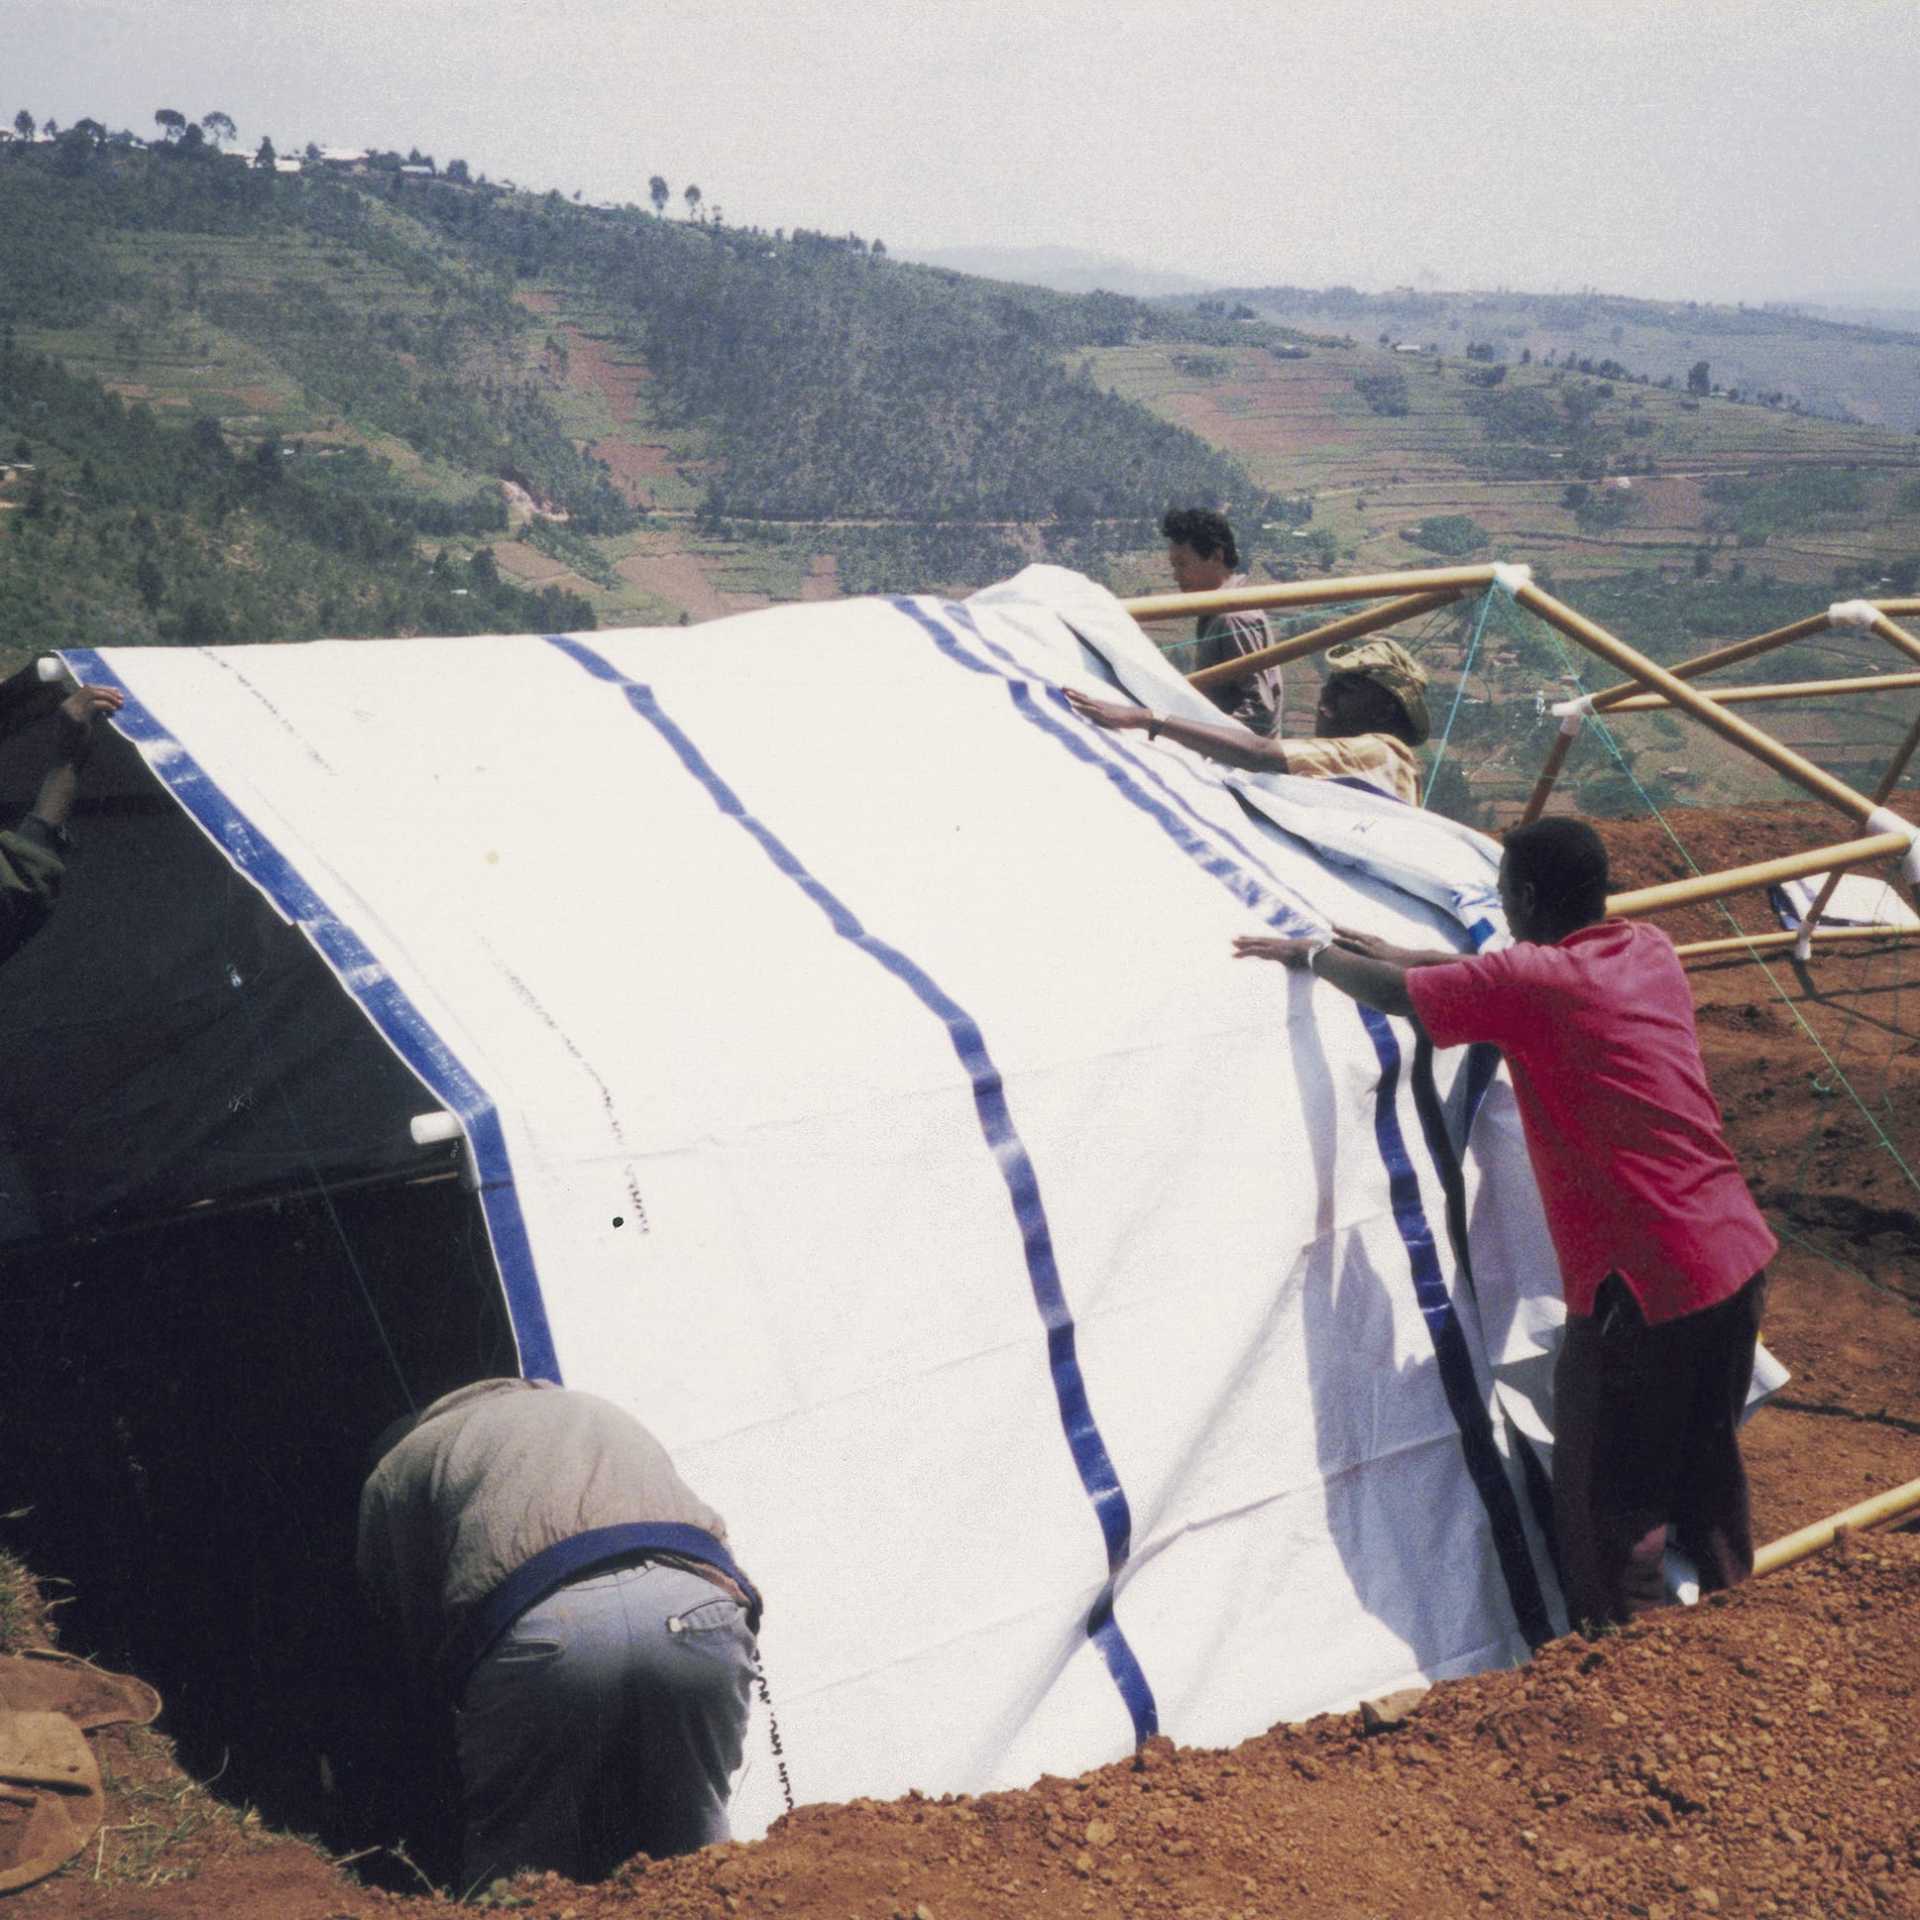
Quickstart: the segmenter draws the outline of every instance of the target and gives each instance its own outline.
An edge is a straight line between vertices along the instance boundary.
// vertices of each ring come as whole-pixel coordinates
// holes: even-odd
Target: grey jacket
[[[547,1548],[593,1529],[629,1523],[677,1523],[698,1527],[725,1541],[724,1521],[684,1484],[661,1444],[630,1414],[598,1396],[541,1382],[494,1378],[459,1389],[432,1403],[382,1455],[363,1488],[360,1504],[357,1558],[361,1576],[377,1608],[396,1623],[408,1658],[429,1669],[472,1610],[512,1573]]]

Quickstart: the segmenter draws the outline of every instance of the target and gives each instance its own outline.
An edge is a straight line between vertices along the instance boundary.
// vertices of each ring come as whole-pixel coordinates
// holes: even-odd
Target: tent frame
[[[1403,622],[1497,586],[1547,625],[1627,677],[1605,689],[1555,707],[1562,724],[1521,816],[1523,825],[1540,817],[1588,713],[1678,709],[1868,831],[1855,837],[1798,854],[1611,896],[1608,913],[1625,918],[1728,897],[1820,871],[1829,875],[1798,933],[1693,943],[1679,949],[1686,956],[1791,944],[1804,962],[1816,938],[1901,938],[1914,928],[1821,929],[1819,924],[1844,869],[1900,855],[1908,891],[1920,906],[1920,827],[1890,817],[1885,804],[1920,748],[1920,719],[1916,719],[1870,797],[1859,792],[1730,709],[1740,703],[1920,688],[1920,673],[1700,691],[1691,682],[1740,662],[1839,626],[1869,632],[1920,665],[1920,642],[1893,619],[1920,613],[1920,597],[1840,603],[1783,627],[1703,654],[1669,669],[1659,665],[1534,583],[1526,567],[1487,564],[1137,597],[1122,603],[1140,624],[1209,614],[1372,600],[1380,604],[1186,677],[1201,692]]]

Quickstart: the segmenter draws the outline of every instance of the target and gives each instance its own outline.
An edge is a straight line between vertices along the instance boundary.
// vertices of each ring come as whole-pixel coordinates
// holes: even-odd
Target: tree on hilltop
[[[1703,359],[1695,362],[1689,370],[1687,377],[1687,389],[1690,394],[1699,395],[1707,395],[1711,393],[1710,365],[1707,360]]]
[[[651,177],[648,188],[649,196],[657,215],[662,215],[670,197],[669,183],[664,177],[656,173]]]
[[[450,160],[445,170],[445,177],[448,181],[458,184],[468,184],[470,180],[470,171],[468,163],[462,157]]]
[[[252,163],[254,169],[265,172],[275,171],[278,157],[270,137],[263,136]]]
[[[702,197],[701,189],[696,184],[691,184],[683,191],[688,211],[687,216],[689,220],[695,219]]]
[[[204,115],[200,123],[205,136],[214,146],[216,151],[221,150],[224,141],[234,139],[237,130],[234,121],[224,112],[214,111]]]
[[[13,122],[14,129],[21,140],[29,142],[33,139],[37,124],[30,112],[23,108],[16,113]]]
[[[184,115],[174,108],[163,108],[156,111],[153,117],[156,123],[163,131],[164,137],[169,144],[179,141],[183,136],[187,123]]]

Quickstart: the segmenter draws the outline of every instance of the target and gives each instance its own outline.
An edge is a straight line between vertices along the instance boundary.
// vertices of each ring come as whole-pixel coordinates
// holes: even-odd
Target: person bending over
[[[377,1615],[396,1632],[405,1662],[453,1714],[460,1785],[463,1877],[470,1888],[525,1868],[553,1870],[575,1880],[600,1879],[641,1849],[658,1858],[727,1839],[730,1781],[741,1762],[760,1598],[729,1555],[722,1519],[684,1484],[658,1441],[632,1416],[598,1396],[541,1382],[501,1377],[461,1387],[382,1435],[359,1505],[358,1567]]]
[[[1247,576],[1240,571],[1237,544],[1230,523],[1217,511],[1192,508],[1170,510],[1163,518],[1160,530],[1168,542],[1168,565],[1179,592],[1194,593],[1248,585]],[[1197,620],[1189,671],[1201,671],[1266,649],[1273,640],[1264,612],[1251,609],[1232,613],[1210,613]],[[1207,696],[1218,707],[1262,737],[1279,733],[1284,701],[1283,671],[1270,666],[1208,691]]]
[[[1410,1018],[1438,1047],[1490,1041],[1507,1059],[1569,1311],[1555,1370],[1554,1508],[1563,1586],[1574,1625],[1618,1623],[1664,1598],[1662,1554],[1670,1538],[1698,1564],[1702,1590],[1730,1588],[1752,1572],[1750,1496],[1735,1434],[1750,1385],[1769,1260],[1777,1249],[1730,1152],[1701,1057],[1688,982],[1669,937],[1645,923],[1606,919],[1607,855],[1586,823],[1556,816],[1509,833],[1498,881],[1515,945],[1483,956],[1414,952],[1338,928],[1332,940],[1239,936],[1235,954],[1305,969],[1363,1005]]]
[[[1425,702],[1426,675],[1405,649],[1391,639],[1377,638],[1354,645],[1330,647],[1326,655],[1327,675],[1317,704],[1314,737],[1286,740],[1252,737],[1230,726],[1159,715],[1144,706],[1104,701],[1068,688],[1064,695],[1075,713],[1092,724],[1112,730],[1142,729],[1150,739],[1164,737],[1219,763],[1245,770],[1358,781],[1416,806],[1420,797],[1420,762],[1414,750],[1430,736],[1430,723]]]

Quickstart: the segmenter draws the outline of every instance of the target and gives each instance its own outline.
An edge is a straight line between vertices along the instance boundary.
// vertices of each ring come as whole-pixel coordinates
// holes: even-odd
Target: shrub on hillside
[[[1351,383],[1373,413],[1386,417],[1403,417],[1410,413],[1409,390],[1404,376],[1395,370],[1381,373],[1356,375]]]
[[[1402,538],[1427,550],[1449,557],[1464,557],[1485,548],[1489,544],[1490,536],[1484,527],[1467,515],[1432,516],[1403,531]]]

